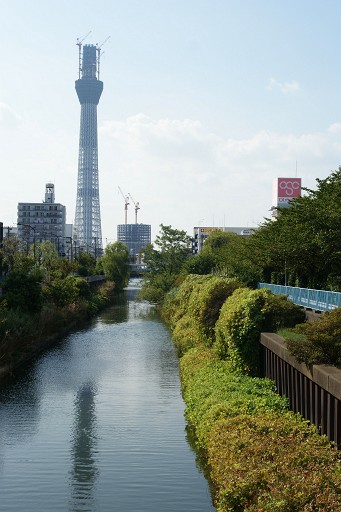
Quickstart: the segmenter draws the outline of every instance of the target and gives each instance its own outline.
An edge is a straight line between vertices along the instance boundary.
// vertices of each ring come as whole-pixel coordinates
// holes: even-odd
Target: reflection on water
[[[71,474],[72,498],[72,510],[94,510],[94,498],[93,493],[95,480],[98,473],[94,452],[96,448],[96,435],[95,396],[95,390],[93,384],[85,383],[79,390],[76,397],[74,408],[74,425],[72,439],[72,447],[71,451],[73,463]],[[86,508],[83,507],[86,503]]]
[[[209,512],[213,510],[208,484],[204,478],[186,435],[176,353],[168,332],[158,317],[154,307],[134,300],[139,287],[131,287],[119,299],[116,305],[103,312],[88,328],[72,334],[18,374],[16,379],[0,390],[0,512],[46,512],[84,511],[99,512]]]

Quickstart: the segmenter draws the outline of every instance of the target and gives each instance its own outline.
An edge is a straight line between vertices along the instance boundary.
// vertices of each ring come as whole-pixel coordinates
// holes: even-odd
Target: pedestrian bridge
[[[287,295],[289,300],[305,308],[323,312],[332,310],[341,306],[341,293],[329,291],[295,287],[278,285],[266,283],[258,283],[258,288],[267,288],[275,294],[280,294]]]

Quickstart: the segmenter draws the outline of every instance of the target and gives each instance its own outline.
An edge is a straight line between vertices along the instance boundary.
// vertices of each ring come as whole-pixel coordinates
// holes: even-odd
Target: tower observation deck
[[[99,192],[98,165],[97,107],[103,90],[103,82],[99,80],[99,65],[100,49],[94,45],[83,45],[77,43],[79,47],[79,79],[74,83],[81,107],[78,168],[77,194],[74,230],[74,237],[85,251],[99,254],[102,250],[102,239]]]

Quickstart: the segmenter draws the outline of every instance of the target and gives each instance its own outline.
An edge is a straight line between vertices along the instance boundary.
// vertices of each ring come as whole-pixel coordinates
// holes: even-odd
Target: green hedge
[[[259,338],[261,330],[276,331],[279,327],[302,322],[304,314],[300,308],[287,301],[286,297],[273,295],[267,290],[238,289],[226,299],[222,307],[213,304],[216,291],[227,290],[227,285],[222,278],[219,283],[211,276],[189,276],[178,290],[173,290],[164,303],[164,316],[168,321],[181,357],[180,368],[183,395],[186,403],[186,418],[195,435],[195,444],[203,455],[215,493],[214,500],[218,512],[258,511],[283,512],[341,511],[341,467],[340,452],[332,448],[326,437],[320,436],[300,416],[288,411],[286,399],[277,394],[272,381],[250,376],[257,374],[259,367]],[[220,308],[219,318],[215,322]]]
[[[259,511],[297,512],[308,511],[341,511],[341,466],[340,453],[333,449],[326,438],[318,435],[314,427],[310,427],[300,416],[288,411],[286,399],[276,393],[273,382],[266,379],[253,378],[231,372],[229,361],[220,361],[212,349],[198,347],[188,351],[181,359],[180,366],[183,394],[186,405],[186,418],[196,435],[196,445],[204,453],[215,493],[214,499],[218,512]]]
[[[288,301],[285,295],[274,295],[267,289],[252,290],[244,288],[236,290],[226,301],[223,306],[215,328],[216,336],[215,346],[220,359],[229,359],[234,370],[246,372],[251,375],[258,375],[260,368],[260,345],[259,341],[261,332],[275,332],[281,327],[294,325],[304,320],[304,313],[300,307]]]
[[[230,418],[218,420],[212,429],[207,444],[207,458],[211,471],[211,476],[216,488],[217,512],[297,512],[312,511],[335,512],[341,510],[341,464],[339,452],[331,448],[326,438],[318,435],[315,430],[299,417],[291,413],[280,414],[268,411],[253,416],[244,414]]]
[[[171,291],[165,299],[162,308],[162,316],[167,322],[173,332],[174,340],[180,356],[188,349],[197,345],[204,344],[208,346],[212,345],[215,339],[214,327],[219,316],[221,308],[227,297],[231,295],[241,284],[235,279],[220,278],[210,275],[190,275],[184,279],[182,283],[178,288]]]
[[[186,416],[189,424],[195,428],[199,447],[205,449],[211,428],[218,419],[236,416],[240,414],[253,414],[266,411],[283,411],[287,409],[287,400],[276,393],[274,383],[268,379],[252,378],[245,375],[232,373],[229,362],[219,360],[211,349],[205,350],[198,348],[189,351],[182,357],[180,365],[184,399],[186,403]]]

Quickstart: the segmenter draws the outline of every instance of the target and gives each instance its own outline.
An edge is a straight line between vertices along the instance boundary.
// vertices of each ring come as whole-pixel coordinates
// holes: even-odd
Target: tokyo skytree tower
[[[98,148],[97,125],[97,107],[103,88],[103,82],[99,80],[99,69],[100,47],[91,44],[82,46],[82,42],[77,42],[79,49],[79,79],[74,83],[81,107],[79,147],[77,192],[74,233],[77,244],[87,252],[100,254],[102,250],[102,240],[98,172]]]

